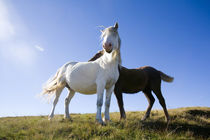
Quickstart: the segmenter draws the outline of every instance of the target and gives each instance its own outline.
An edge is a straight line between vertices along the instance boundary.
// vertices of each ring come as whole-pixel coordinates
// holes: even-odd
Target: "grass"
[[[33,140],[44,139],[48,140],[55,139],[61,140],[68,139],[97,139],[115,139],[124,140],[139,139],[146,140],[167,139],[171,140],[178,139],[206,139],[210,140],[210,107],[191,107],[187,108],[172,109],[168,111],[171,117],[171,122],[169,126],[168,130],[166,130],[166,124],[163,111],[155,110],[151,112],[151,117],[142,123],[141,118],[145,112],[127,112],[127,119],[123,121],[119,121],[119,113],[111,113],[110,116],[112,121],[105,126],[102,126],[96,123],[95,122],[95,114],[71,114],[72,120],[64,120],[62,115],[56,115],[52,121],[48,121],[46,116],[36,116],[14,117],[10,117],[0,118],[0,140],[21,139],[26,139]]]

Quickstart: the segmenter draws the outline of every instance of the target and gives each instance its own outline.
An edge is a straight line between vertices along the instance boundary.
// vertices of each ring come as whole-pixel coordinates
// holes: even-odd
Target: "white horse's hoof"
[[[103,117],[103,122],[111,122],[110,118],[106,119],[107,118]]]
[[[65,119],[70,119],[70,116],[69,115],[65,115],[64,118]]]
[[[108,124],[112,122],[111,120],[105,120],[105,124]]]
[[[110,121],[112,120],[103,118],[103,122],[106,123],[112,122]]]
[[[48,117],[48,120],[51,121],[52,119],[52,117]]]
[[[102,121],[104,120],[100,120],[96,119],[96,122],[102,125],[106,124]]]

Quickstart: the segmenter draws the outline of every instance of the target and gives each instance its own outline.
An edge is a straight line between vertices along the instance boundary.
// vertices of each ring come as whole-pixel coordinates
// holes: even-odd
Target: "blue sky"
[[[42,85],[49,77],[55,73],[58,68],[68,61],[86,61],[92,57],[97,51],[101,49],[99,25],[109,26],[118,21],[119,25],[119,32],[122,42],[121,50],[123,65],[128,68],[135,68],[146,65],[152,66],[175,78],[174,83],[168,83],[162,82],[162,90],[168,109],[173,108],[195,106],[205,106],[210,107],[210,25],[210,1],[184,0],[168,1],[164,0],[156,1],[135,0],[131,1],[127,0],[93,0],[89,1],[75,0],[57,0],[53,1],[47,0],[32,0],[28,1],[22,0],[0,0],[0,83],[1,87],[0,96],[0,116],[41,115],[47,115],[51,109],[51,104],[46,103],[36,96],[41,90]],[[96,109],[96,95],[82,95],[77,93],[72,100],[70,104],[70,113],[95,113]],[[126,111],[135,111],[146,110],[148,103],[142,92],[134,95],[124,95],[124,103]],[[67,90],[64,90],[57,105],[55,113],[60,114],[64,114],[64,99],[67,94]],[[113,94],[110,110],[112,112],[118,111],[116,99]],[[156,97],[156,101],[152,109],[162,109]]]

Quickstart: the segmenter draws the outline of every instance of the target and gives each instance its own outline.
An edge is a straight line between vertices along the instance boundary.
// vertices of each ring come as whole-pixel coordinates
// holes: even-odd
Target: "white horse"
[[[48,80],[48,82],[43,86],[43,90],[41,94],[54,95],[56,96],[53,102],[53,107],[51,112],[49,116],[49,120],[53,118],[54,114],[55,107],[57,103],[62,90],[66,87],[68,88],[69,92],[65,100],[65,113],[64,118],[70,118],[69,111],[69,105],[70,101],[76,92],[89,95],[93,94],[97,94],[97,106],[96,121],[102,124],[103,123],[101,115],[101,109],[103,102],[103,97],[104,89],[106,89],[105,113],[105,120],[108,121],[110,120],[109,113],[109,109],[110,105],[111,95],[114,89],[114,86],[119,76],[118,65],[121,64],[120,47],[120,38],[118,32],[118,22],[113,26],[109,27],[102,30],[101,38],[103,39],[102,43],[105,54],[101,57],[95,61],[91,62],[70,62],[62,66],[57,72],[55,76]]]

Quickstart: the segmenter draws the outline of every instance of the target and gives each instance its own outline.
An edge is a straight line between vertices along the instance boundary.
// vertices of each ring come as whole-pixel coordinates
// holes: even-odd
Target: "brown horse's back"
[[[160,71],[159,71],[154,68],[150,66],[144,66],[142,67],[141,68],[140,66],[139,71],[144,71],[148,77],[149,79],[148,83],[149,82],[151,82],[153,80],[161,80],[160,73]]]
[[[121,67],[120,71],[120,75],[115,87],[120,87],[122,91],[122,92],[127,93],[135,93],[143,89],[144,89],[145,86],[147,82],[147,77],[145,72],[144,71],[140,71],[137,69],[128,69],[124,67]]]
[[[120,71],[120,75],[115,87],[117,88],[119,87],[121,88],[120,90],[125,93],[136,93],[140,91],[142,91],[148,87],[151,87],[152,82],[155,81],[161,81],[160,72],[153,68],[149,66],[146,66],[135,69],[128,69],[124,67],[121,67]],[[118,90],[120,89],[116,89]]]

